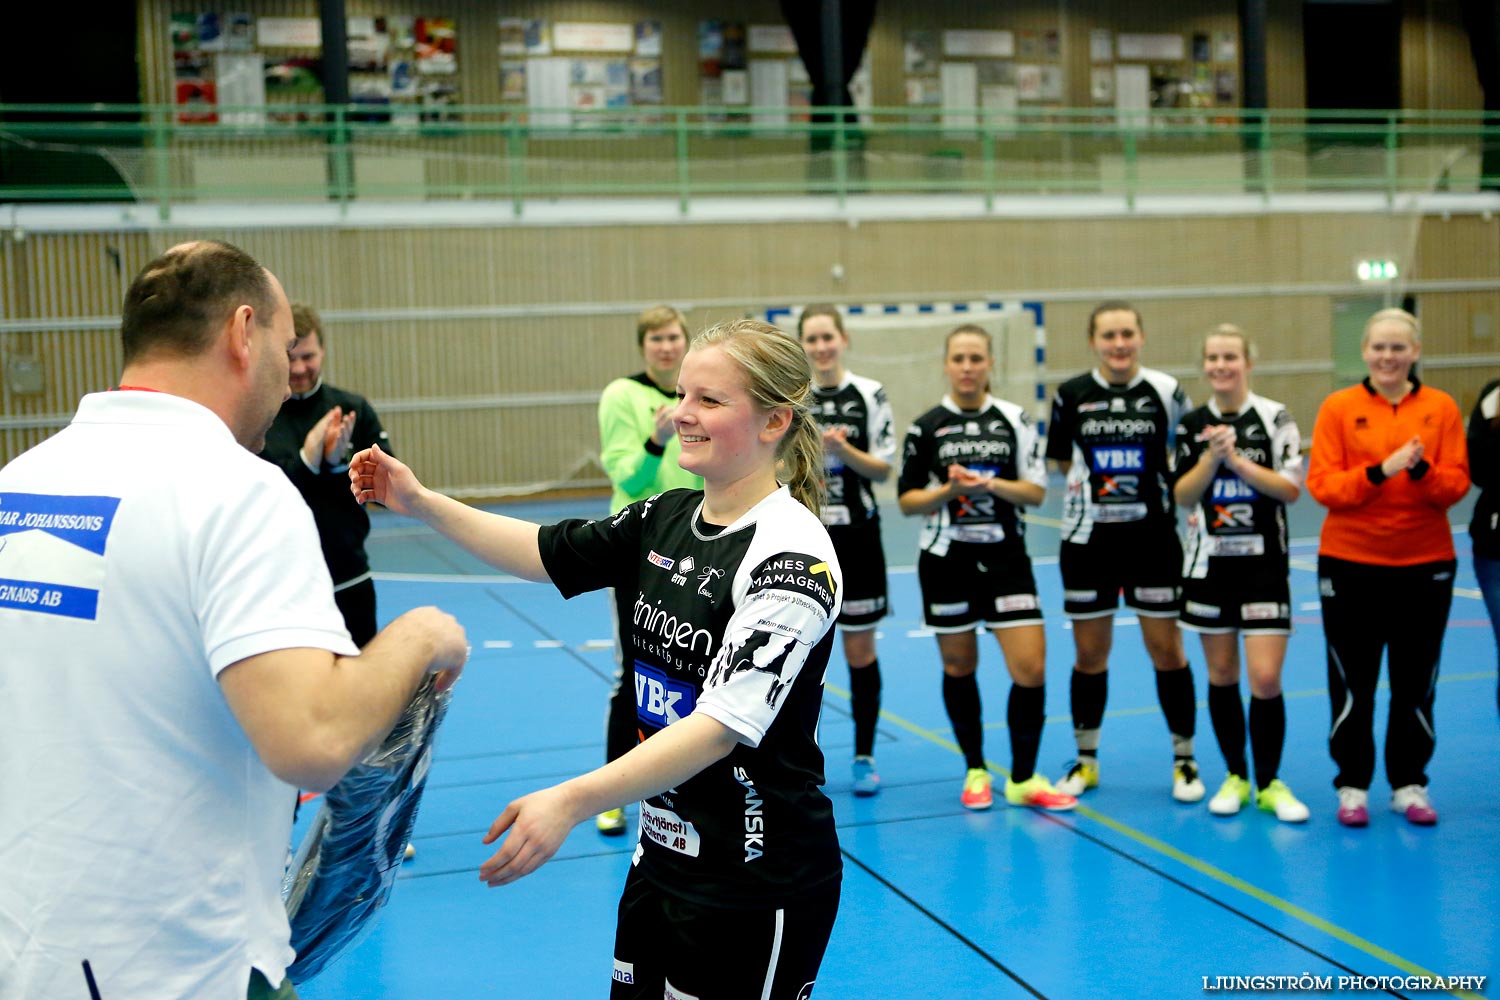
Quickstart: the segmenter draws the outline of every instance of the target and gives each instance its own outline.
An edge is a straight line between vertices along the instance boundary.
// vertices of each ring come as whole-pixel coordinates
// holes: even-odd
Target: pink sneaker
[[[1364,827],[1368,825],[1369,819],[1367,803],[1368,795],[1367,790],[1349,787],[1338,788],[1339,805],[1337,816],[1339,823],[1347,827]]]
[[[1413,784],[1393,790],[1390,807],[1393,812],[1404,814],[1407,820],[1414,825],[1431,826],[1437,824],[1438,816],[1431,804],[1425,787]]]

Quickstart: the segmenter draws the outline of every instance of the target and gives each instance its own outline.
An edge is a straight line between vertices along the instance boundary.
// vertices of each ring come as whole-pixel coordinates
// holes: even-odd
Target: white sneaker
[[[1217,792],[1210,800],[1208,806],[1210,813],[1220,816],[1231,816],[1237,814],[1244,805],[1248,804],[1250,797],[1250,784],[1246,779],[1230,773]]]
[[[1425,787],[1412,784],[1393,790],[1390,807],[1393,812],[1404,814],[1407,820],[1414,825],[1430,826],[1436,824],[1438,816],[1435,810],[1432,806]]]
[[[1339,804],[1337,815],[1338,822],[1347,827],[1364,827],[1368,825],[1369,819],[1367,805],[1368,795],[1366,789],[1345,786],[1337,789]]]
[[[1195,760],[1188,758],[1174,763],[1172,795],[1175,800],[1186,803],[1195,803],[1202,800],[1206,794],[1206,789],[1198,774],[1198,770]]]
[[[1081,755],[1070,767],[1066,774],[1053,786],[1057,792],[1077,798],[1086,791],[1097,787],[1099,780],[1099,771],[1097,759]]]

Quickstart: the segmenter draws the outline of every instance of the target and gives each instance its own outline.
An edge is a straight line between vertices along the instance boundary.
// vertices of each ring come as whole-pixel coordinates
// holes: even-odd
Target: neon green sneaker
[[[1229,774],[1219,789],[1209,801],[1208,808],[1212,814],[1220,816],[1231,816],[1237,814],[1243,806],[1250,802],[1251,786],[1248,780],[1235,774]]]
[[[1274,813],[1279,820],[1290,823],[1301,823],[1308,819],[1310,813],[1308,807],[1296,798],[1285,783],[1276,778],[1264,789],[1259,790],[1256,797],[1257,806],[1260,810]]]
[[[1078,800],[1073,796],[1061,793],[1054,788],[1051,783],[1037,772],[1030,778],[1020,783],[1007,779],[1004,789],[1005,800],[1012,806],[1031,807],[1052,811],[1063,811],[1075,809]]]
[[[983,767],[967,770],[960,803],[966,808],[973,810],[988,810],[993,804],[991,775]]]
[[[599,814],[596,818],[596,827],[600,833],[609,836],[622,835],[625,831],[626,820],[624,808],[616,808]]]

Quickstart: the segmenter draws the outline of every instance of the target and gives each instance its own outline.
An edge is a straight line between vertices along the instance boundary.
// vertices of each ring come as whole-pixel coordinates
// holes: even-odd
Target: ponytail
[[[779,449],[778,479],[786,483],[792,496],[816,515],[821,511],[826,485],[823,478],[824,454],[821,431],[805,408],[793,409],[792,424]]]

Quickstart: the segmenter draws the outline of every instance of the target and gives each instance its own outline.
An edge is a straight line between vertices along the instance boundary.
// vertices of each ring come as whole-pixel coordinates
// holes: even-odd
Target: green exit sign
[[[1372,259],[1359,261],[1356,266],[1356,273],[1359,280],[1367,282],[1394,281],[1398,276],[1398,269],[1395,260],[1380,260]]]

